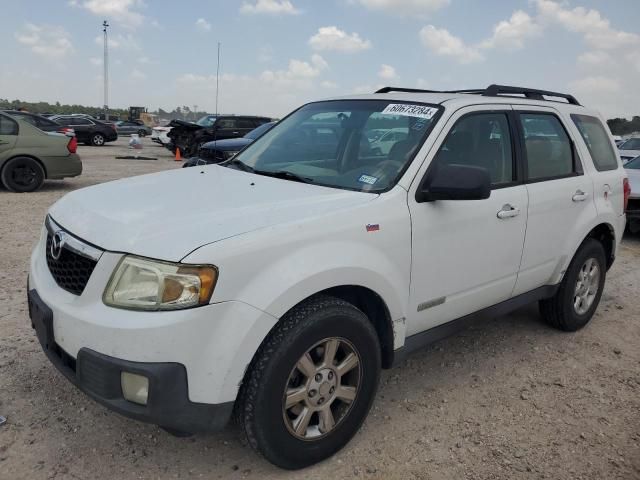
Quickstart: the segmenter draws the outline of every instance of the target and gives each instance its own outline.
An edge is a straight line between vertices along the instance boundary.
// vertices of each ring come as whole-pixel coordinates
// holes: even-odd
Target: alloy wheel
[[[579,315],[583,315],[589,310],[593,303],[598,292],[600,281],[600,268],[597,260],[589,257],[578,272],[576,284],[574,292],[574,310]]]
[[[332,337],[318,342],[299,359],[290,374],[283,394],[282,407],[283,418],[290,433],[300,440],[316,440],[326,435],[336,428],[347,416],[358,393],[362,371],[360,357],[354,346],[344,338]]]

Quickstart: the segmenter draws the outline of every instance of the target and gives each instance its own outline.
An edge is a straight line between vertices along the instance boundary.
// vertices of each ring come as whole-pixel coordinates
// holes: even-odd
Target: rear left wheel
[[[141,139],[142,138],[146,136],[146,131],[141,129],[141,130],[138,131],[138,135]]]
[[[250,444],[271,462],[281,467],[289,469],[302,468],[327,458],[343,447],[359,429],[370,408],[377,388],[380,370],[380,350],[376,332],[368,318],[353,305],[333,297],[319,296],[301,304],[288,313],[268,336],[251,365],[241,389],[237,407],[237,416]]]
[[[28,157],[15,157],[6,162],[2,169],[1,179],[4,186],[9,190],[15,192],[31,192],[40,188],[45,180],[45,173],[43,168],[39,162],[32,158]]]

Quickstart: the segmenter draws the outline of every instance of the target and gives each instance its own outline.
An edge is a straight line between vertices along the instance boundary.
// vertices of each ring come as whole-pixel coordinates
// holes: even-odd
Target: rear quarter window
[[[595,167],[599,171],[603,171],[614,170],[618,168],[618,162],[617,157],[614,151],[607,131],[600,120],[596,117],[584,115],[572,114],[571,118],[578,129],[589,151]]]

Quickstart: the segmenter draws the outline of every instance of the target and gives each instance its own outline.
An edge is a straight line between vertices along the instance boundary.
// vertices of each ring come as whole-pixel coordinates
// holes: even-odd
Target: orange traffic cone
[[[175,161],[182,161],[181,154],[179,147],[176,147],[175,156]]]

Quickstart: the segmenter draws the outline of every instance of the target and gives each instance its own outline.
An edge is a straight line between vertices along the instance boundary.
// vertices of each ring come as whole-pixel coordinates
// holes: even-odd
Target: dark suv
[[[202,145],[211,141],[242,137],[262,124],[272,122],[272,118],[255,116],[216,115],[206,115],[195,123],[178,120],[173,120],[167,125],[173,128],[166,134],[172,141],[166,146],[174,153],[178,147],[184,156],[188,157],[195,156]]]
[[[57,115],[50,118],[62,126],[66,126],[74,129],[78,142],[82,142],[88,145],[101,146],[108,142],[117,140],[118,136],[115,125],[110,123],[106,123],[87,116],[77,115]]]

